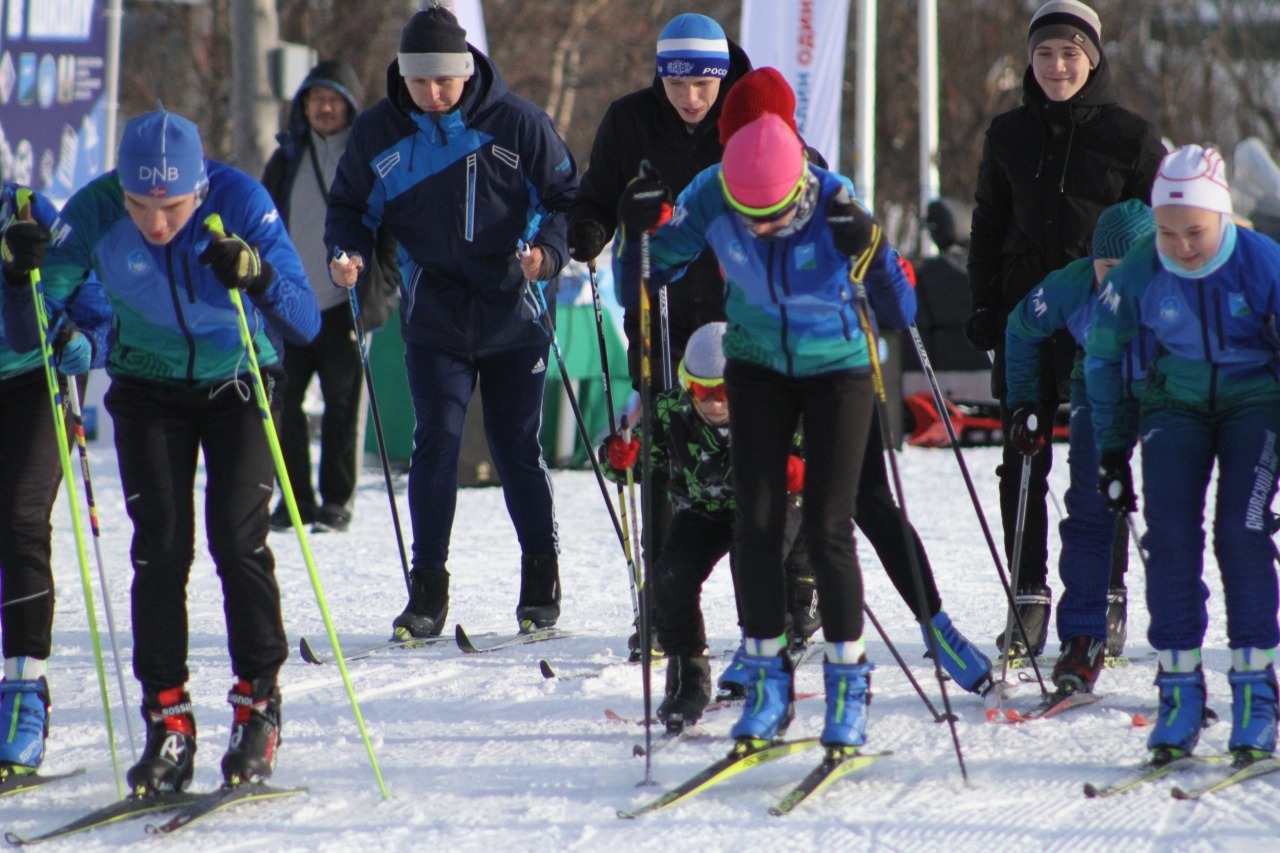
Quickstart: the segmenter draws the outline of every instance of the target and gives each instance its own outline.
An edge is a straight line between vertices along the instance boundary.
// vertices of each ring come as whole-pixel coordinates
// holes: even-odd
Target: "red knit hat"
[[[752,217],[768,217],[778,213],[796,201],[805,187],[806,159],[804,150],[798,134],[780,117],[770,112],[738,129],[725,147],[720,172],[722,190],[729,205],[739,212]]]
[[[754,70],[744,75],[732,86],[723,103],[718,124],[720,143],[726,145],[731,136],[744,125],[767,113],[778,115],[798,134],[798,129],[795,122],[796,98],[792,89],[784,77],[776,68],[766,66]]]

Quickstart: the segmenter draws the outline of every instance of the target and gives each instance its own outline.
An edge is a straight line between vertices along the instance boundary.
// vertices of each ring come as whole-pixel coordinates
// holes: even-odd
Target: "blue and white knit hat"
[[[663,77],[708,77],[723,78],[727,76],[729,68],[729,51],[727,37],[719,24],[710,18],[699,14],[686,13],[674,17],[662,30],[657,45],[657,74]]]
[[[200,191],[207,183],[204,153],[198,127],[186,117],[161,109],[134,117],[124,128],[117,156],[117,174],[123,189],[128,192],[159,198],[175,197]]]

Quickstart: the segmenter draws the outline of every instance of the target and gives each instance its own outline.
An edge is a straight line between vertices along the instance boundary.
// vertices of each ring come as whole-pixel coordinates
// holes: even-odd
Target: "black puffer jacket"
[[[613,235],[617,226],[616,213],[618,201],[628,182],[637,176],[642,160],[648,160],[676,196],[703,170],[719,163],[723,152],[717,128],[723,102],[732,85],[752,67],[743,49],[729,40],[730,66],[714,105],[691,134],[666,96],[660,76],[655,76],[650,86],[614,101],[607,110],[595,137],[588,167],[569,214],[570,228],[580,218],[598,222],[606,235]],[[672,331],[673,363],[679,360],[689,334],[705,323],[724,320],[724,285],[715,256],[708,250],[688,267],[680,287],[670,288],[668,294]]]
[[[992,308],[1004,318],[1026,294],[1052,272],[1090,253],[1092,234],[1101,212],[1108,206],[1134,197],[1149,202],[1151,187],[1165,149],[1149,122],[1118,105],[1105,54],[1080,92],[1068,102],[1053,102],[1045,95],[1029,66],[1024,74],[1022,106],[995,117],[987,131],[975,198],[968,269],[973,308]],[[1054,385],[1068,387],[1075,344],[1068,334],[1052,342]],[[992,393],[1003,397],[1003,346],[998,346]]]

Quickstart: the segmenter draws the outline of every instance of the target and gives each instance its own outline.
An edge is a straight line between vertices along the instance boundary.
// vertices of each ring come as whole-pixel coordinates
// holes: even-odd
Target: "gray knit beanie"
[[[1077,0],[1049,0],[1032,16],[1028,32],[1028,53],[1029,59],[1038,44],[1045,40],[1058,38],[1073,42],[1084,51],[1095,68],[1099,64],[1101,57],[1101,23],[1097,14],[1092,8]]]
[[[723,340],[727,324],[723,322],[713,322],[700,327],[689,337],[681,367],[683,373],[694,379],[711,380],[724,378],[725,358],[723,350]]]

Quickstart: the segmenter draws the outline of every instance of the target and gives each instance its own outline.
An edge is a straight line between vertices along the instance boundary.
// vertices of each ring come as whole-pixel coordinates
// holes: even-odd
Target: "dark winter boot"
[[[444,568],[432,569],[414,568],[410,574],[410,592],[409,601],[404,611],[393,620],[394,635],[398,638],[408,639],[406,635],[418,638],[439,636],[444,626],[449,604],[449,574]]]
[[[1097,638],[1081,636],[1069,639],[1061,645],[1061,652],[1052,672],[1052,681],[1060,693],[1077,692],[1091,693],[1104,664],[1105,643]]]
[[[0,679],[0,778],[10,774],[35,772],[44,757],[51,706],[47,680],[43,676],[35,679]]]
[[[821,627],[821,618],[818,607],[816,580],[811,574],[788,576],[788,595],[787,634],[790,644],[793,648],[805,646],[810,639]]]
[[[1200,661],[1200,649],[1188,650],[1168,650],[1159,652],[1159,669],[1155,679],[1159,692],[1159,706],[1155,726],[1148,739],[1148,747],[1160,757],[1167,756],[1177,757],[1191,753],[1199,739],[1205,712],[1205,683]]]
[[[1014,600],[1017,611],[1032,647],[1030,654],[1038,657],[1043,653],[1047,638],[1048,626],[1052,600],[1050,590],[1045,586],[1021,589],[1015,593]],[[1009,653],[1010,658],[1019,658],[1028,657],[1029,653],[1015,619],[1011,629],[1013,640]],[[1006,648],[1006,638],[1003,632],[996,639],[996,645],[1002,653]]]
[[[1127,588],[1114,586],[1109,589],[1107,600],[1107,611],[1106,615],[1107,629],[1106,654],[1109,658],[1122,656],[1127,637]]]
[[[222,759],[221,766],[225,783],[230,786],[248,782],[258,782],[268,779],[273,772],[281,739],[281,697],[274,678],[262,678],[252,681],[239,678],[227,696],[233,708],[233,719],[229,747]]]
[[[147,726],[146,741],[141,759],[127,772],[127,783],[134,793],[149,793],[184,790],[192,779],[196,750],[196,725],[189,696],[182,686],[155,691],[144,687],[142,713]]]
[[[1227,674],[1232,691],[1232,730],[1228,748],[1240,759],[1248,761],[1271,756],[1275,751],[1277,736],[1277,680],[1271,661],[1272,651],[1255,648],[1233,649],[1233,668]]]
[[[558,558],[555,554],[542,556],[522,555],[521,576],[521,591],[516,613],[521,632],[554,627],[560,614],[561,589],[558,573]]]
[[[709,703],[711,696],[710,662],[705,652],[697,655],[673,655],[668,660],[666,675],[665,695],[656,712],[657,717],[665,726],[669,733],[677,734],[698,721]]]

